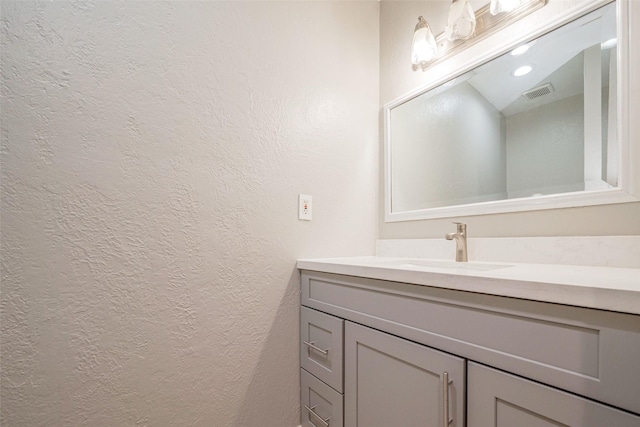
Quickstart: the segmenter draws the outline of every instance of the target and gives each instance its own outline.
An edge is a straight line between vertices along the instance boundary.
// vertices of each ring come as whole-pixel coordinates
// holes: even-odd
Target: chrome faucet
[[[467,243],[466,224],[454,222],[457,227],[456,233],[447,233],[445,236],[446,240],[456,240],[456,262],[468,262],[467,249]]]

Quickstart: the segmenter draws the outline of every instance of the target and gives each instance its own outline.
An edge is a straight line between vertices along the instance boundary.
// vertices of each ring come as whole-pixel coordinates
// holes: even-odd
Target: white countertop
[[[339,274],[480,293],[607,310],[636,314],[640,314],[640,269],[632,268],[622,268],[500,262],[482,262],[458,263],[448,260],[432,260],[419,258],[371,257],[328,258],[318,259],[300,259],[297,263],[297,269]]]

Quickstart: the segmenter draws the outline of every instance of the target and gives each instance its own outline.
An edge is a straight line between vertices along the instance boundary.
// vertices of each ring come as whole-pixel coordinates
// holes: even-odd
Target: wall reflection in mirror
[[[438,87],[394,107],[389,111],[388,152],[390,159],[391,213],[465,204],[616,187],[618,183],[618,157],[616,79],[616,5],[611,3],[527,44],[521,45],[501,56]]]

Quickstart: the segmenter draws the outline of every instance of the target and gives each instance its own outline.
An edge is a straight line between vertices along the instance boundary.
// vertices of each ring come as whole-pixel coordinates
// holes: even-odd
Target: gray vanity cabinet
[[[424,286],[320,272],[303,271],[301,281],[301,338],[315,347],[301,342],[303,426],[330,427],[465,427],[536,427],[555,426],[590,427],[640,427],[640,316]]]
[[[388,427],[392,426],[417,427],[443,426],[445,417],[451,419],[450,427],[464,427],[465,367],[465,360],[347,321],[345,327],[345,427]]]
[[[640,417],[561,391],[496,370],[474,363],[469,361],[467,382],[468,392],[468,427],[485,427],[489,426],[502,427],[549,427],[568,426],[591,427],[640,427]]]

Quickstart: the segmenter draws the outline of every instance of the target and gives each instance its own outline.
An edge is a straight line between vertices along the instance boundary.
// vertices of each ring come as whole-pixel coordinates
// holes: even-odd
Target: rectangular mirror
[[[637,200],[626,187],[621,155],[630,141],[621,129],[620,104],[625,95],[619,84],[619,50],[620,36],[617,25],[620,9],[616,2],[611,2],[543,35],[512,47],[509,51],[460,75],[453,75],[443,83],[385,106],[386,221],[434,218],[632,201]]]

